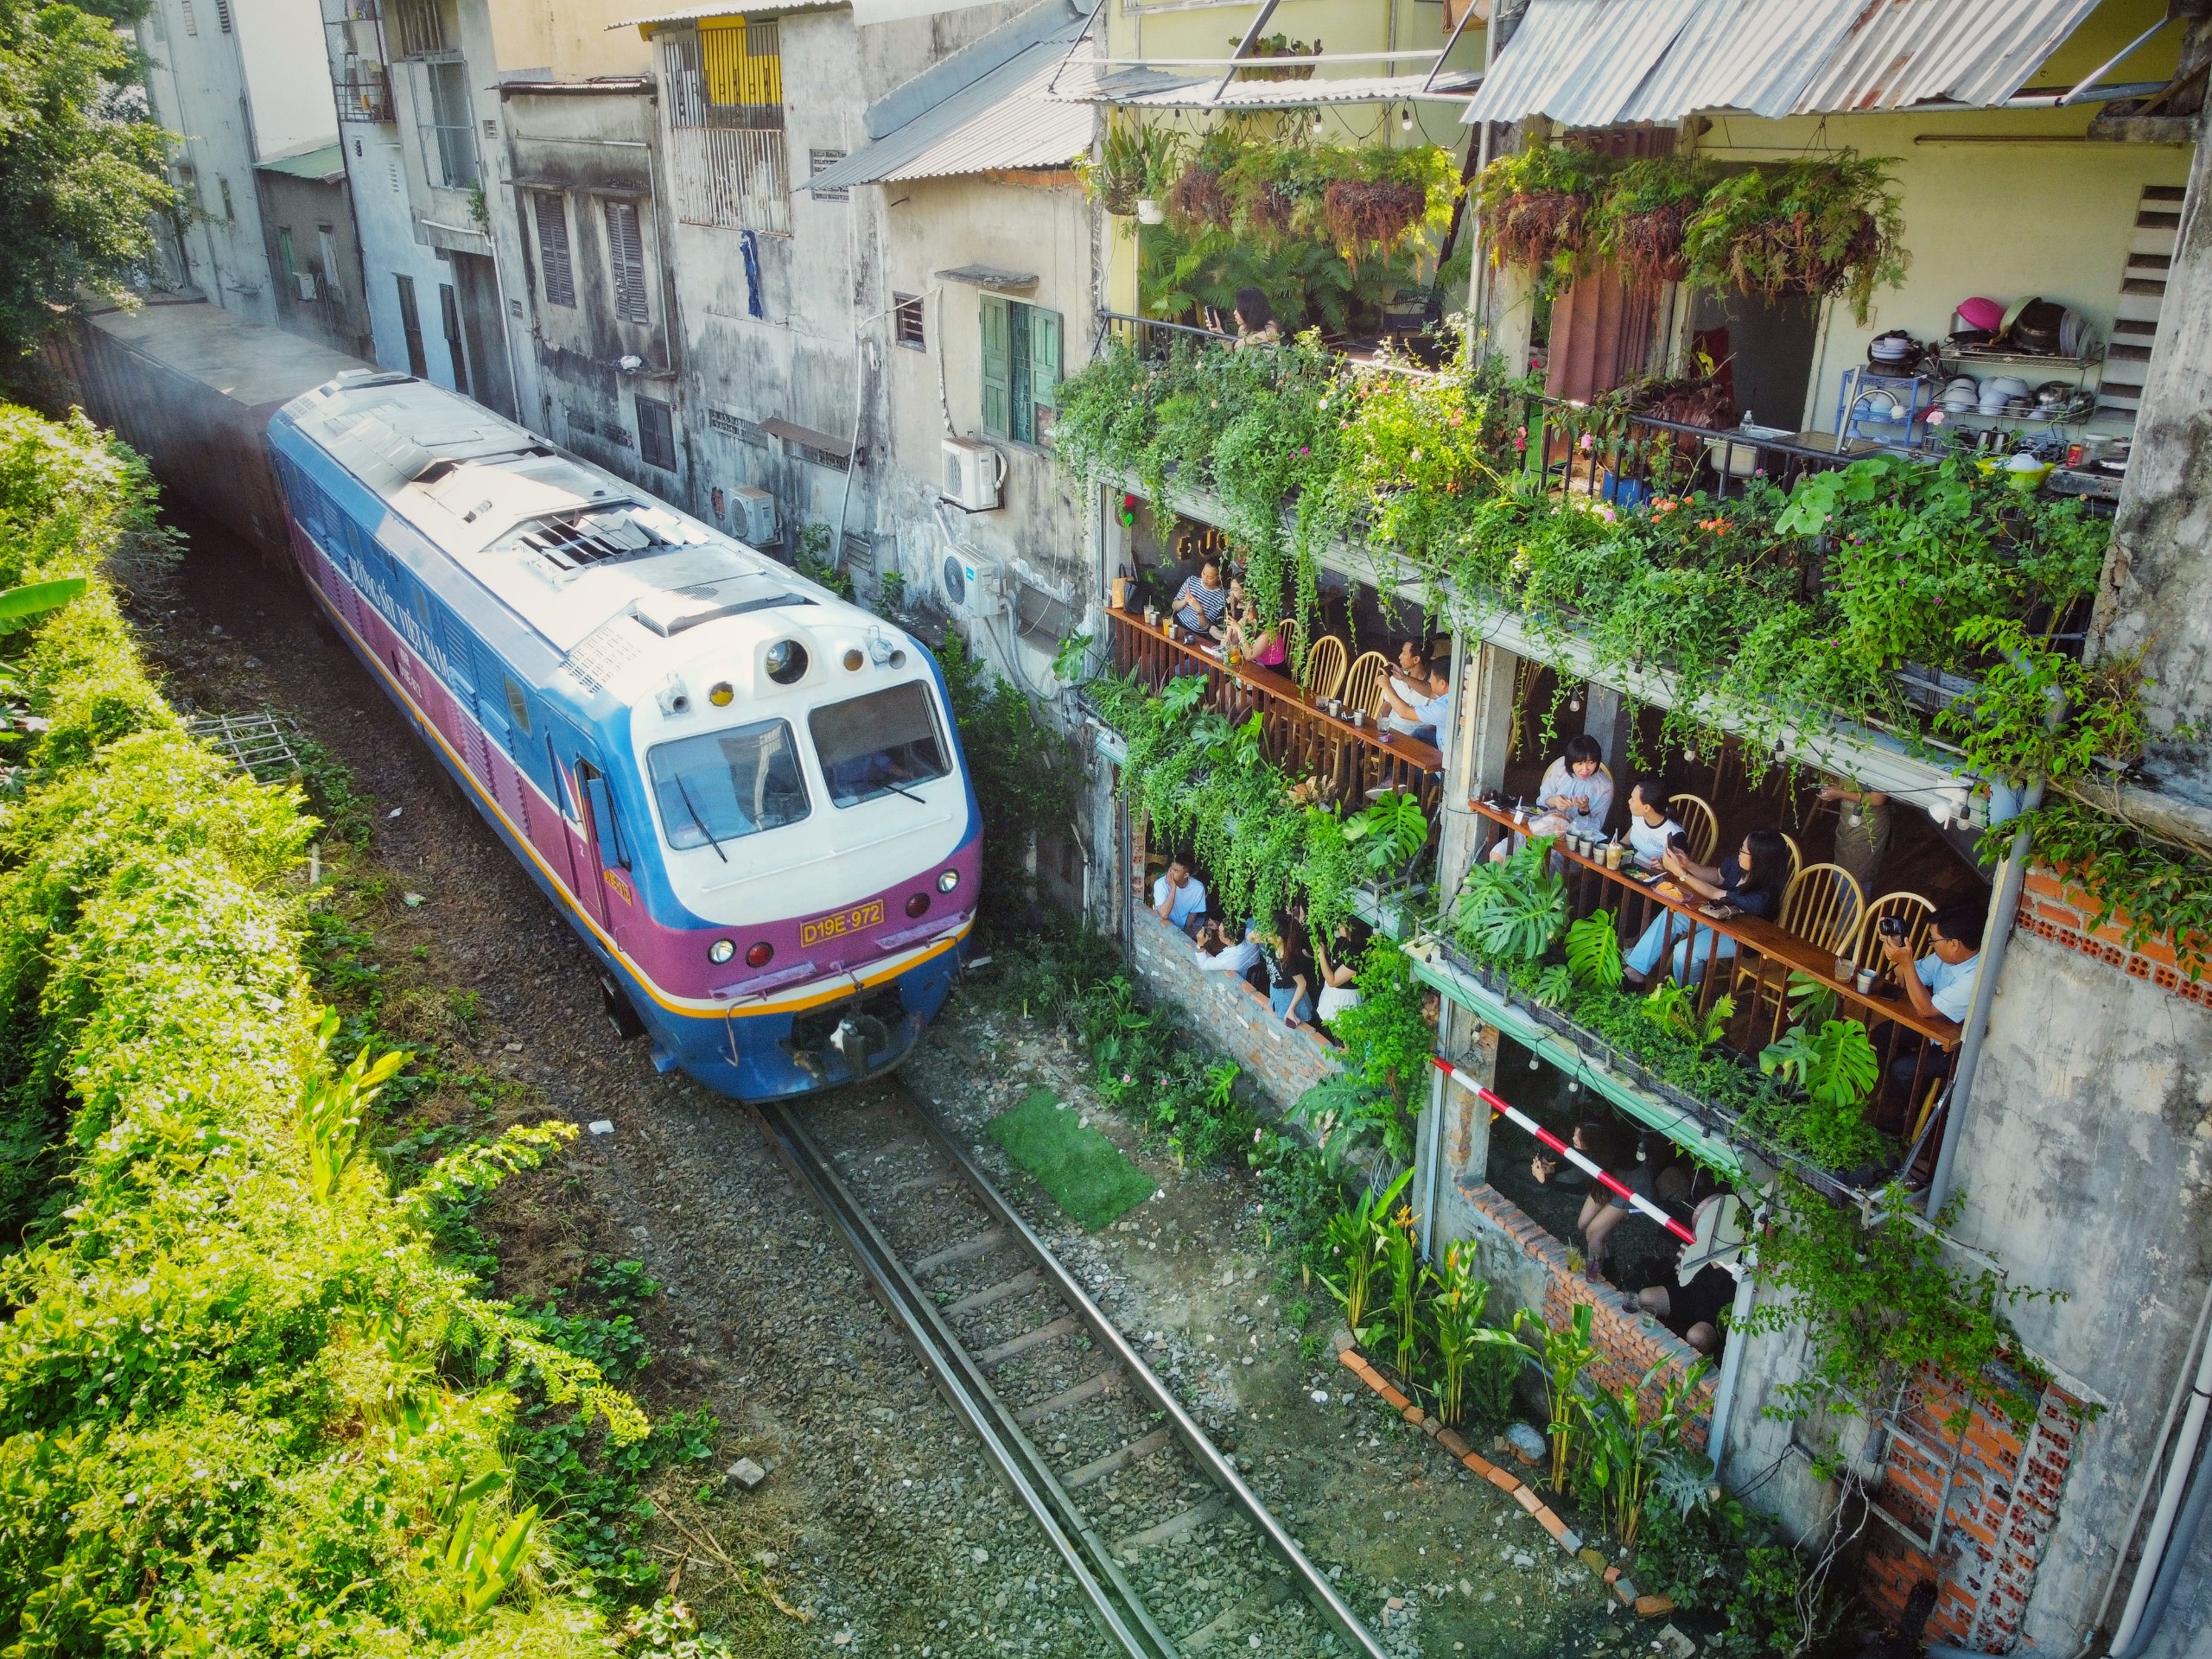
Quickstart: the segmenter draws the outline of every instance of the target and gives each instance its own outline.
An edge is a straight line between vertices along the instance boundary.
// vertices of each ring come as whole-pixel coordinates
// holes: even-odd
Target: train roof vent
[[[645,626],[665,639],[712,620],[769,608],[813,603],[807,596],[781,588],[772,578],[756,574],[658,592],[639,600],[630,612]]]
[[[608,620],[577,644],[563,661],[562,668],[588,692],[601,692],[616,676],[642,656],[651,639],[626,612]]]
[[[520,534],[519,544],[531,550],[556,569],[569,574],[598,564],[708,542],[705,534],[663,510],[626,504],[540,522]]]

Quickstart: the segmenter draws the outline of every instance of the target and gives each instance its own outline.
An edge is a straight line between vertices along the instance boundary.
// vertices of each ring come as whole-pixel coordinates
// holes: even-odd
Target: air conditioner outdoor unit
[[[741,540],[759,549],[779,544],[782,537],[776,497],[760,486],[734,486],[727,490],[728,514],[734,531]]]
[[[303,302],[314,302],[317,296],[317,287],[315,276],[310,271],[300,271],[293,273],[299,298]]]
[[[943,494],[945,500],[969,512],[999,509],[1006,468],[1003,456],[993,447],[978,440],[962,438],[942,439]]]
[[[1003,610],[1011,577],[997,562],[963,549],[946,554],[940,568],[940,587],[946,606],[957,615],[973,620],[995,616]]]

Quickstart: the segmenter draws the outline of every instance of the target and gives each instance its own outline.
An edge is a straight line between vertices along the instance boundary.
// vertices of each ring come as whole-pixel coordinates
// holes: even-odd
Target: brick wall
[[[2048,1539],[2056,1521],[2065,1478],[2080,1432],[2079,1403],[2055,1387],[2045,1390],[2035,1421],[2024,1433],[1976,1408],[1959,1433],[1945,1421],[1957,1414],[1962,1402],[1957,1391],[1923,1370],[1909,1390],[1899,1417],[1904,1438],[1891,1437],[1885,1462],[1885,1478],[1872,1498],[1885,1514],[1927,1539],[1940,1507],[1945,1523],[1931,1553],[1879,1521],[1869,1527],[1861,1592],[1884,1620],[1895,1621],[1915,1584],[1933,1577],[1940,1593],[1927,1633],[1930,1641],[1987,1652],[2007,1652],[2014,1646]]]
[[[2194,981],[2179,967],[2171,937],[2158,936],[2130,947],[2125,940],[2128,917],[2122,912],[2092,933],[2088,924],[2102,908],[2095,899],[2058,873],[2037,868],[2027,876],[2015,925],[2194,1002],[2212,1007],[2212,977]]]
[[[1566,1329],[1577,1303],[1592,1306],[1592,1341],[1599,1356],[1584,1374],[1594,1385],[1617,1393],[1623,1387],[1639,1387],[1647,1409],[1656,1409],[1662,1390],[1681,1377],[1700,1356],[1662,1325],[1647,1328],[1642,1318],[1621,1310],[1622,1292],[1602,1281],[1594,1284],[1567,1267],[1567,1246],[1487,1183],[1462,1182],[1459,1192],[1506,1249],[1541,1270],[1541,1318],[1553,1329]],[[1701,1450],[1707,1446],[1718,1372],[1711,1368],[1695,1389],[1696,1416],[1685,1438]],[[1517,1272],[1510,1276],[1525,1284],[1528,1275]]]
[[[1130,953],[1135,981],[1148,995],[1176,1006],[1198,1034],[1243,1067],[1246,1075],[1278,1112],[1286,1110],[1308,1090],[1338,1073],[1340,1053],[1308,1027],[1288,1027],[1273,1014],[1268,999],[1234,974],[1198,969],[1197,949],[1185,935],[1162,920],[1150,910],[1142,836],[1135,836],[1131,880],[1139,884]]]

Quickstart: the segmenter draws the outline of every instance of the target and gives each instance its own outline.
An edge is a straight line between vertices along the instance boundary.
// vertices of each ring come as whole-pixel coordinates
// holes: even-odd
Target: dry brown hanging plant
[[[1387,250],[1426,214],[1427,193],[1418,185],[1396,181],[1338,179],[1329,182],[1324,194],[1324,219],[1329,232],[1349,262],[1356,264],[1362,251],[1371,247]]]

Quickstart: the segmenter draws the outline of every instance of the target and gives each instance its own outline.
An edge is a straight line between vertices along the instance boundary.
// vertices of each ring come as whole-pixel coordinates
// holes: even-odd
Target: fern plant
[[[1701,1050],[1710,1047],[1720,1039],[1737,1007],[1732,995],[1719,995],[1700,1017],[1697,1010],[1695,988],[1669,981],[1654,986],[1641,1001],[1644,1017],[1661,1030]]]

